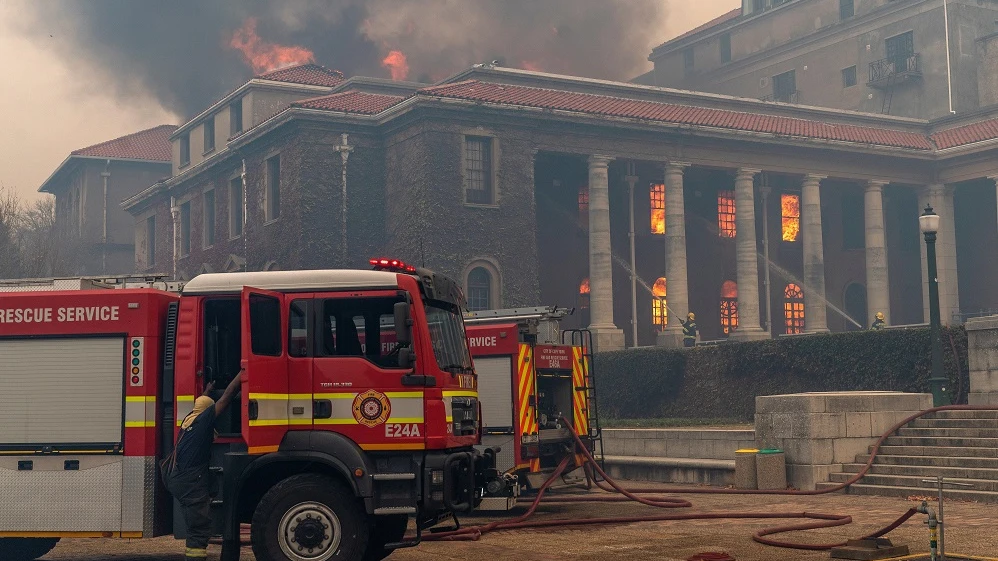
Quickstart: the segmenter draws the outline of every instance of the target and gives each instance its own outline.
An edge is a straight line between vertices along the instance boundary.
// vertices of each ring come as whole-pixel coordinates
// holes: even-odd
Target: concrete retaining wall
[[[673,483],[691,483],[724,486],[733,482],[735,449],[755,446],[755,430],[748,429],[676,428],[672,429],[603,429],[605,465],[610,477],[640,481],[651,481]]]
[[[756,440],[759,448],[780,448],[786,452],[788,485],[798,489],[814,490],[816,483],[828,481],[830,473],[842,471],[842,464],[855,462],[856,455],[867,452],[868,447],[881,435],[898,422],[909,416],[932,406],[932,395],[895,392],[818,392],[756,397]]]
[[[970,386],[968,398],[968,403],[972,405],[998,405],[998,316],[969,319],[965,325],[968,337],[968,351]]]

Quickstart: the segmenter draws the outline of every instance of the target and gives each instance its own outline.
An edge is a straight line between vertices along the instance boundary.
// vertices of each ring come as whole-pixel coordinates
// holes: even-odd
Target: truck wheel
[[[52,550],[58,542],[60,538],[0,538],[0,559],[7,561],[32,561],[43,556]]]
[[[290,477],[273,486],[260,500],[252,518],[251,533],[252,548],[257,561],[325,561],[333,559],[359,560],[366,549],[369,533],[369,519],[360,502],[348,488],[340,482],[329,477],[315,474],[303,474]]]
[[[374,522],[363,561],[380,561],[388,556],[393,552],[384,549],[385,544],[399,542],[404,536],[408,525],[409,517],[405,515],[376,516]]]

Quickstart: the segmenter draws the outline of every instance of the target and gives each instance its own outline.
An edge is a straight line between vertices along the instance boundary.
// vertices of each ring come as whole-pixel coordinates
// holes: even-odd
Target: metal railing
[[[921,74],[920,57],[919,52],[905,55],[887,58],[871,62],[869,66],[869,79],[868,83],[872,84],[886,81],[893,77],[898,77]]]
[[[760,101],[769,102],[778,102],[796,104],[799,100],[799,90],[794,90],[790,92],[780,92],[779,94],[775,93],[760,98]]]

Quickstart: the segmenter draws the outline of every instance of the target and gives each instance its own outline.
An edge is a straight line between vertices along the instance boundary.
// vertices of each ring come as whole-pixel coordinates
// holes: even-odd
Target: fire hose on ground
[[[941,411],[998,411],[994,406],[951,405],[931,408],[912,415],[894,425],[880,437],[874,445],[867,462],[855,475],[845,482],[820,490],[767,490],[693,487],[623,488],[607,475],[566,419],[576,449],[585,459],[584,468],[588,482],[595,482],[600,489],[617,495],[601,494],[590,496],[577,495],[545,497],[548,488],[563,474],[572,456],[567,455],[539,489],[535,498],[525,513],[512,519],[495,521],[481,525],[422,535],[422,541],[436,541],[477,540],[487,533],[504,530],[692,520],[751,519],[803,519],[809,521],[796,524],[769,527],[756,531],[751,538],[758,543],[775,547],[820,551],[842,546],[847,542],[808,544],[782,541],[767,537],[782,533],[844,526],[852,523],[852,516],[803,511],[795,512],[754,512],[724,511],[683,514],[670,514],[574,519],[552,519],[530,520],[541,503],[634,502],[657,508],[688,508],[694,505],[685,499],[661,496],[663,494],[714,494],[812,496],[834,493],[845,489],[861,480],[872,466],[884,441],[895,432],[912,421],[926,415]],[[910,508],[890,524],[860,539],[871,539],[881,537],[899,527],[918,512],[916,508]],[[248,545],[248,530],[243,528],[241,537],[244,545]],[[597,473],[604,481],[596,478]]]
[[[547,490],[565,470],[572,456],[566,456],[538,491],[537,495],[526,512],[515,518],[423,536],[424,541],[449,540],[477,540],[486,533],[502,530],[646,522],[692,520],[733,519],[806,519],[810,522],[765,528],[754,533],[753,540],[764,545],[805,550],[826,550],[845,545],[846,541],[821,544],[805,544],[782,541],[765,537],[786,532],[845,526],[853,522],[851,516],[810,512],[785,512],[781,513],[724,511],[701,513],[574,519],[529,520],[541,502],[611,502],[629,500],[660,508],[689,508],[693,504],[681,498],[658,496],[662,494],[715,494],[807,496],[822,495],[841,491],[862,479],[872,466],[884,441],[896,431],[917,418],[940,411],[979,411],[998,410],[995,406],[952,405],[931,408],[912,415],[894,425],[880,437],[874,445],[867,463],[850,480],[822,490],[756,490],[717,488],[623,488],[605,473],[575,431],[570,428],[577,451],[584,456],[587,477],[605,491],[618,493],[623,496],[568,496],[543,499]],[[881,537],[897,528],[917,513],[916,508],[911,508],[887,526],[861,538],[869,539]],[[592,471],[596,472],[604,481],[594,478]],[[657,494],[642,498],[643,494]]]

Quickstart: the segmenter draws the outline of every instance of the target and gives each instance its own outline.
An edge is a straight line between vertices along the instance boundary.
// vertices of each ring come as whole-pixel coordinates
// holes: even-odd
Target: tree
[[[55,200],[48,197],[29,204],[22,200],[13,189],[0,185],[0,278],[32,278],[75,274],[82,248],[80,238],[58,231],[55,218]]]

